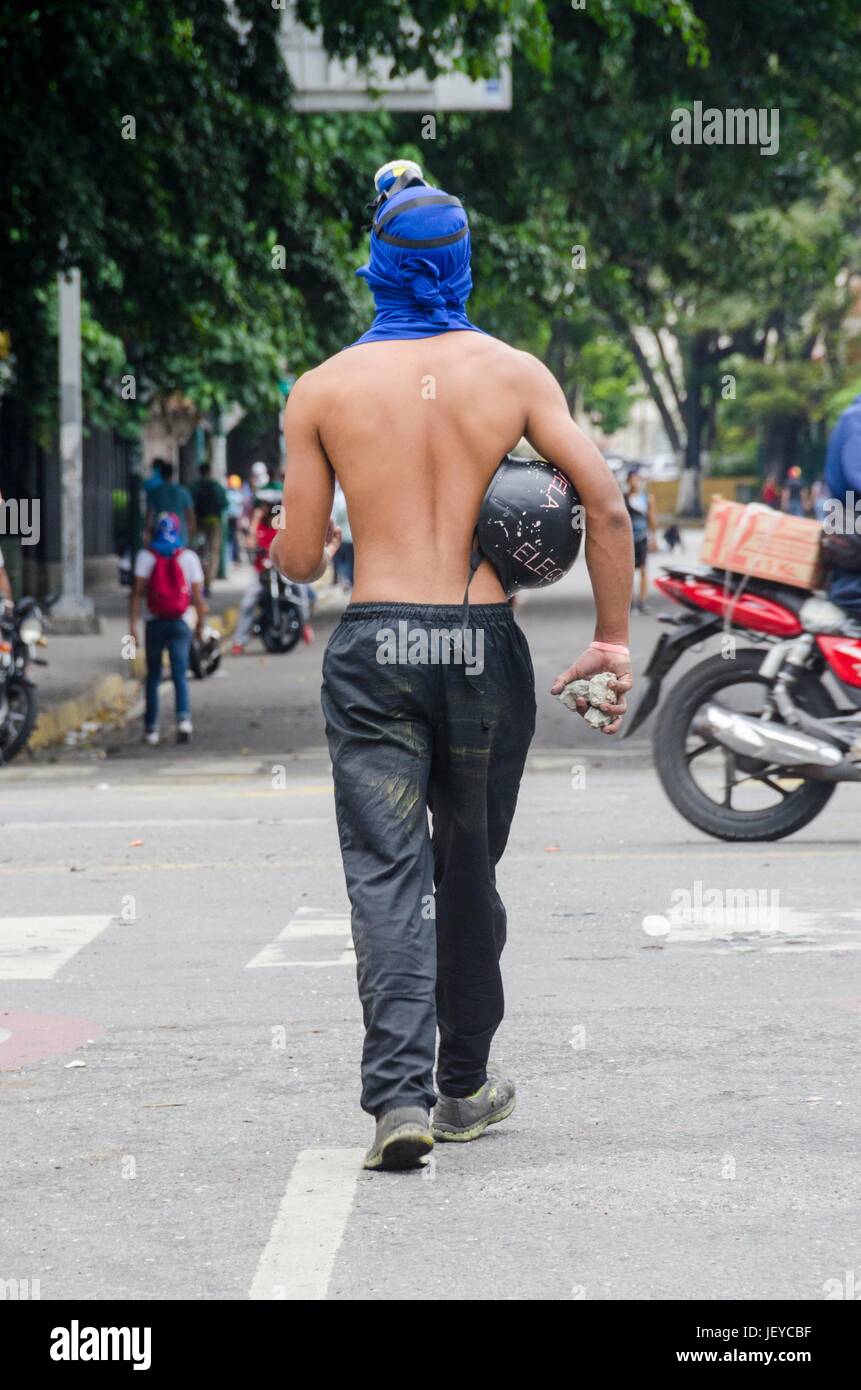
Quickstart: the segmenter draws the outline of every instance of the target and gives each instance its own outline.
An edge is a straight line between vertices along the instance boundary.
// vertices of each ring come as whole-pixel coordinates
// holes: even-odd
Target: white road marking
[[[113,916],[75,915],[71,916],[13,917],[0,918],[0,980],[52,978],[79,951],[111,924]]]
[[[732,943],[733,950],[759,949],[768,953],[825,953],[861,950],[861,910],[847,910],[804,911],[786,907],[781,904],[768,909],[759,916],[753,909],[750,921],[744,921],[744,912],[714,909],[707,915],[670,919],[668,940],[671,945],[714,942]]]
[[[66,821],[30,821],[8,822],[2,825],[2,832],[19,831],[30,833],[37,831],[56,832],[66,830],[97,830],[102,832],[112,830],[134,830],[154,828],[231,827],[242,825],[259,825],[262,817],[255,815],[242,817],[214,817],[138,818],[123,820],[101,820],[85,821],[78,819]],[[289,817],[273,818],[267,816],[264,823],[268,825],[275,823],[288,828],[297,826],[329,824],[329,817]]]
[[[265,1248],[261,1255],[249,1294],[250,1300],[324,1300],[353,1202],[363,1157],[362,1149],[305,1149],[297,1156]]]
[[[301,908],[291,919],[279,935],[248,962],[246,968],[289,967],[300,968],[304,967],[319,968],[355,963],[355,954],[349,931],[350,920],[347,915],[327,915],[316,908]],[[307,960],[296,957],[290,950],[291,944],[297,941],[320,938],[339,938],[345,942],[340,955],[323,960]]]

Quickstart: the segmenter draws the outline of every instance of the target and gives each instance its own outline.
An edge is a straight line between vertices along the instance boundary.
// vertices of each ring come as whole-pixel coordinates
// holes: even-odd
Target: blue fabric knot
[[[420,338],[458,330],[483,332],[469,321],[465,308],[472,286],[469,230],[465,211],[456,201],[440,202],[440,190],[423,185],[403,189],[382,205],[376,221],[384,217],[383,228],[372,228],[368,263],[355,272],[369,284],[377,311],[371,328],[356,342]],[[437,242],[416,248],[411,242]]]

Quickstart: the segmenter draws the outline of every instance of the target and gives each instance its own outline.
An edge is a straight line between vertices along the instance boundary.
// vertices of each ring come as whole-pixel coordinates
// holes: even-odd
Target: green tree
[[[851,161],[858,146],[859,112],[854,96],[858,15],[849,0],[800,0],[790,8],[776,2],[736,8],[718,0],[699,0],[699,43],[649,22],[633,5],[576,11],[561,3],[547,6],[552,33],[551,63],[546,73],[514,58],[515,108],[501,116],[458,117],[439,124],[433,163],[443,182],[465,192],[475,210],[506,228],[525,224],[544,235],[542,255],[536,246],[536,283],[545,280],[545,250],[567,267],[573,244],[585,247],[586,263],[576,287],[634,357],[673,446],[685,454],[689,479],[696,477],[702,450],[712,436],[717,390],[726,360],[739,354],[761,358],[781,307],[758,290],[762,279],[776,293],[775,259],[764,240],[751,240],[756,218],[768,209],[787,210],[804,199],[815,213],[828,207],[830,167]],[[674,112],[696,102],[722,110],[739,107],[779,111],[779,149],[770,156],[751,145],[676,145],[671,138]],[[821,290],[835,266],[830,250],[814,275]],[[691,488],[690,506],[697,510],[696,488]],[[565,319],[551,331],[566,333]]]

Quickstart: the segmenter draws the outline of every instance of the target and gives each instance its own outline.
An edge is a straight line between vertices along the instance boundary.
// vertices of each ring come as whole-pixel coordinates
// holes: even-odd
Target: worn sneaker
[[[375,1139],[364,1160],[364,1169],[400,1170],[421,1166],[432,1150],[434,1141],[429,1127],[428,1112],[420,1107],[400,1107],[387,1112],[377,1120]]]
[[[189,743],[193,730],[192,722],[189,718],[185,718],[178,721],[177,728],[177,743]]]
[[[500,1122],[512,1114],[516,1104],[515,1084],[498,1073],[489,1072],[486,1083],[471,1096],[464,1098],[452,1098],[441,1095],[434,1110],[431,1128],[434,1139],[440,1141],[466,1142],[478,1138],[489,1125]]]
[[[234,641],[231,648],[231,654],[235,656],[241,655],[245,652],[245,647],[243,643]]]
[[[152,746],[157,746],[159,743],[159,732],[155,730],[153,731],[146,731],[144,735],[144,740],[147,745]]]

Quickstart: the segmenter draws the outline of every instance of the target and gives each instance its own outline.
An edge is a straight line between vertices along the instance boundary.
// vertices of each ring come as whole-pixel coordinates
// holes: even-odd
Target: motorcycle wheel
[[[0,729],[0,765],[11,761],[26,745],[36,722],[38,710],[36,692],[32,685],[13,677],[6,686],[7,712]]]
[[[301,616],[299,608],[293,604],[287,604],[282,608],[280,625],[275,627],[265,620],[262,625],[260,635],[266,650],[275,654],[284,654],[293,649],[301,638]]]
[[[731,752],[691,728],[699,710],[712,700],[727,694],[732,686],[768,687],[769,682],[758,674],[763,652],[743,648],[732,661],[716,655],[698,665],[675,684],[659,714],[653,736],[656,770],[668,798],[686,820],[716,838],[729,841],[767,841],[779,839],[804,827],[820,813],[835,791],[837,784],[803,779],[776,764],[766,764]],[[800,677],[793,696],[799,707],[816,718],[830,718],[838,712],[829,694],[817,677],[807,672]],[[691,771],[700,756],[712,754],[723,762],[723,800],[712,798]],[[743,810],[732,805],[733,792],[744,786],[754,800],[758,789],[769,789],[780,798],[776,805]],[[742,701],[730,707],[757,716],[760,712]]]

